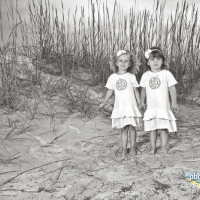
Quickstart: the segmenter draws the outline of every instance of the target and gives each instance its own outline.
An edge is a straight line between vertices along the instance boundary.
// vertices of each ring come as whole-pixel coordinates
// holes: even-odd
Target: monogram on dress
[[[116,88],[121,91],[126,89],[127,85],[127,81],[124,79],[119,79],[116,83]]]
[[[149,85],[151,89],[156,89],[160,87],[161,82],[159,78],[157,77],[152,77],[149,81]]]

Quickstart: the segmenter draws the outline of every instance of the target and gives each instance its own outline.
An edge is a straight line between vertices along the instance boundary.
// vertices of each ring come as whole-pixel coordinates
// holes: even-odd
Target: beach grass
[[[162,2],[156,0],[153,6],[153,11],[136,9],[136,2],[130,9],[128,13],[124,13],[123,8],[116,1],[113,6],[113,12],[110,12],[107,5],[98,1],[88,1],[88,8],[82,7],[78,18],[78,10],[76,9],[73,14],[70,10],[66,13],[61,0],[61,11],[51,5],[48,0],[29,1],[28,5],[30,20],[28,21],[21,19],[18,9],[18,0],[7,2],[8,15],[6,19],[3,15],[0,7],[0,15],[1,37],[2,44],[0,53],[1,55],[1,82],[3,94],[7,101],[13,98],[12,93],[16,94],[17,76],[16,68],[18,55],[24,55],[32,59],[35,64],[35,80],[38,85],[40,82],[40,75],[45,65],[41,65],[41,62],[55,62],[61,72],[60,75],[69,78],[73,78],[74,71],[80,68],[89,69],[92,75],[90,82],[94,85],[105,83],[111,72],[109,62],[118,49],[127,49],[131,51],[140,62],[135,62],[135,67],[139,67],[142,72],[142,65],[136,66],[144,61],[144,51],[153,45],[160,46],[163,50],[171,70],[179,84],[179,88],[178,92],[180,95],[187,92],[191,92],[198,80],[200,73],[199,67],[200,59],[200,51],[199,47],[200,43],[200,27],[198,23],[198,9],[195,4],[189,6],[188,1],[178,2],[176,6],[175,12],[166,17],[164,14],[165,6]],[[5,41],[4,28],[1,21],[7,20],[10,26],[10,36]],[[183,84],[183,78],[187,77],[187,84]],[[73,23],[70,22],[70,17],[73,17]],[[8,54],[12,56],[8,62]]]

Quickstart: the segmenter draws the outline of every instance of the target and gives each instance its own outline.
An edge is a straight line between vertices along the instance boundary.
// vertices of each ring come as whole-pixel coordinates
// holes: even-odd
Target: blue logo
[[[189,173],[185,173],[185,175],[186,181],[187,179],[190,183],[190,187],[193,189],[200,188],[200,174],[196,173],[192,172],[194,173],[187,172]]]

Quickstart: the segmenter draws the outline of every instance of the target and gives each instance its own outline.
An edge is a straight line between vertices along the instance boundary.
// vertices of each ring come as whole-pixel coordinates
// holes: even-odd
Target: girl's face
[[[147,63],[150,67],[152,72],[156,72],[161,71],[161,67],[163,63],[163,61],[161,57],[153,57],[151,54],[150,56]]]
[[[123,73],[128,71],[127,70],[130,66],[130,55],[126,54],[124,54],[120,56],[117,58],[117,63],[116,63],[119,69],[119,73]]]

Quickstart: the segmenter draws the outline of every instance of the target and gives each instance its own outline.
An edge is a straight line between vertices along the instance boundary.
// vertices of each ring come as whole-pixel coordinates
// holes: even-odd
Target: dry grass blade
[[[2,163],[6,164],[10,164],[12,161],[17,159],[23,156],[19,155],[20,156],[15,156],[19,154],[19,152],[17,153],[6,159],[0,159]]]
[[[6,184],[10,182],[21,175],[30,171],[32,171],[40,168],[46,166],[57,163],[61,161],[65,161],[69,159],[63,159],[61,160],[60,160],[44,164],[40,165],[41,166],[34,167],[19,173],[11,178],[7,180],[0,184],[0,188],[1,187]]]
[[[185,174],[186,172],[182,169],[181,171],[177,173],[173,173],[173,176],[174,174],[176,178],[181,179],[185,179]]]
[[[151,180],[150,178],[151,184],[155,186],[156,190],[162,190],[164,193],[165,190],[170,188],[171,186],[169,184],[165,184],[153,178]]]

